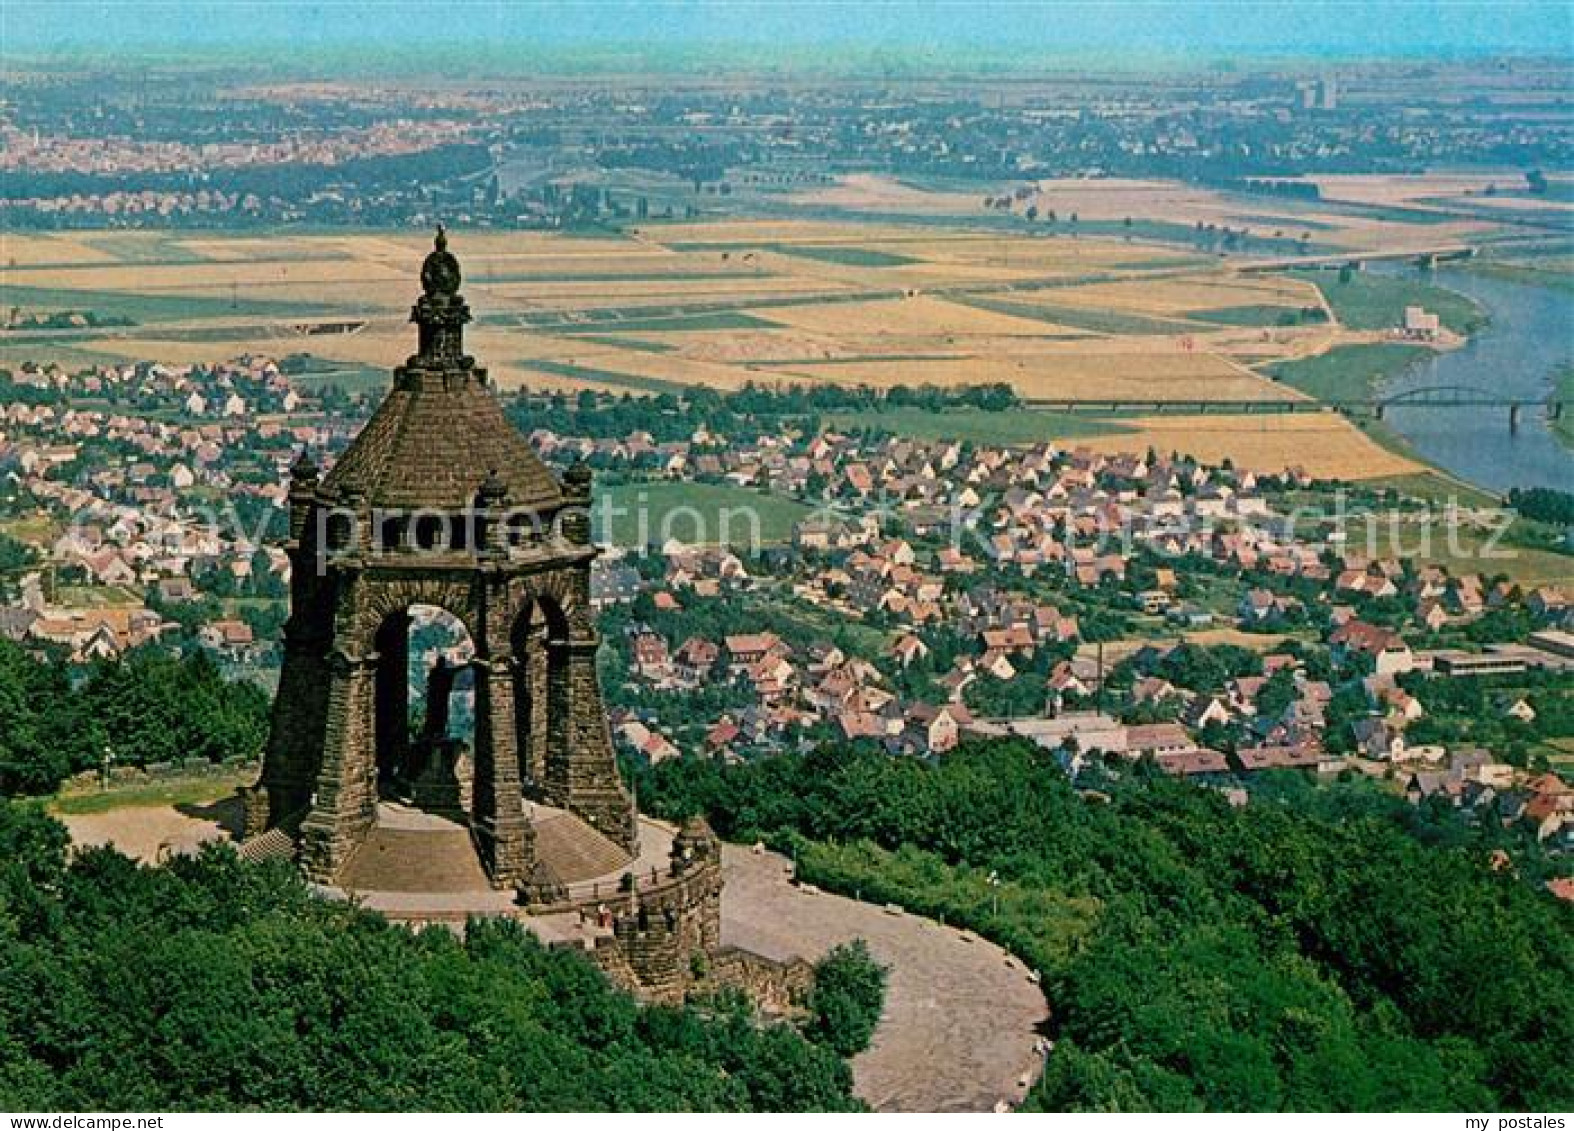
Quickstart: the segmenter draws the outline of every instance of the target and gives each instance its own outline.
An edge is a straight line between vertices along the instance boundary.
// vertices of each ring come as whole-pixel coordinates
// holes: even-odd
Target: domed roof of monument
[[[495,494],[498,482],[506,489],[506,505],[513,507],[549,507],[563,502],[562,486],[506,416],[483,371],[462,351],[462,327],[471,317],[458,289],[461,277],[457,260],[447,249],[445,232],[439,227],[435,247],[424,263],[421,276],[423,290],[410,319],[419,326],[419,350],[395,375],[394,387],[323,481],[325,490],[360,494],[371,506],[398,509],[427,507],[457,510],[471,505],[484,483]]]

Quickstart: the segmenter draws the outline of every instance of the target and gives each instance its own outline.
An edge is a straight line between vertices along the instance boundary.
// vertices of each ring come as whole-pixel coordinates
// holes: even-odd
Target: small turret
[[[476,549],[484,553],[499,554],[506,551],[508,535],[506,524],[500,520],[500,513],[506,506],[508,494],[507,486],[495,467],[490,469],[477,492],[475,501]]]
[[[593,476],[591,468],[581,459],[577,459],[563,474],[563,484],[567,493],[578,495],[588,498],[590,493]]]
[[[575,545],[588,545],[591,540],[592,470],[583,460],[577,460],[564,473],[562,478],[564,497],[569,504],[562,513],[560,520],[560,529],[567,541]]]
[[[291,466],[290,470],[292,481],[296,483],[308,482],[314,485],[318,480],[320,469],[312,457],[308,447],[303,446]]]
[[[705,864],[719,857],[720,849],[720,840],[702,816],[696,815],[686,819],[673,839],[671,858],[673,872],[677,874]]]
[[[297,544],[301,539],[309,522],[312,504],[319,484],[319,468],[311,456],[308,448],[303,447],[290,468],[290,483],[288,494],[290,517],[290,539]]]

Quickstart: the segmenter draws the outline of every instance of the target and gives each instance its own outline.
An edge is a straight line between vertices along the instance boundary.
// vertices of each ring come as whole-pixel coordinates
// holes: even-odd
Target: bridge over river
[[[1280,398],[1255,400],[1175,399],[1084,399],[1074,400],[1032,399],[1027,402],[1033,407],[1071,414],[1109,415],[1114,414],[1154,415],[1175,414],[1299,414],[1334,411],[1354,416],[1363,415],[1383,420],[1391,409],[1497,411],[1509,432],[1517,432],[1526,409],[1544,408],[1547,422],[1561,420],[1565,404],[1554,396],[1540,400],[1492,393],[1472,385],[1430,385],[1406,388],[1384,396],[1367,399],[1325,401],[1302,398]]]

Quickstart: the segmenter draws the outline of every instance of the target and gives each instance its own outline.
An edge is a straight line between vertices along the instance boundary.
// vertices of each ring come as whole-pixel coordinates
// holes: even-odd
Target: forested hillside
[[[1141,773],[1078,795],[1045,751],[1003,741],[961,750],[935,766],[837,747],[728,769],[693,760],[665,763],[638,783],[641,803],[671,815],[703,811],[725,838],[765,838],[795,853],[805,880],[970,925],[1022,955],[1044,974],[1057,1044],[1031,1101],[1050,1110],[1359,1110],[1570,1109],[1574,1100],[1566,1053],[1574,1044],[1574,913],[1510,867],[1494,868],[1487,848],[1498,834],[1469,830],[1364,786],[1266,788],[1246,807],[1232,808],[1220,793]]]
[[[0,639],[0,796],[39,795],[53,792],[69,774],[102,767],[106,752],[118,767],[173,763],[192,758],[215,762],[230,758],[256,758],[260,753],[268,730],[268,695],[252,682],[225,679],[206,654],[198,651],[181,658],[153,647],[137,648],[121,660],[96,662],[79,671],[63,660],[35,656],[9,640]]]
[[[289,867],[247,865],[225,847],[149,869],[108,850],[89,850],[67,863],[65,830],[34,807],[0,800],[0,1109],[25,1110],[790,1110],[855,1108],[848,1065],[833,1050],[867,1039],[873,972],[860,954],[841,955],[817,981],[810,1041],[788,1024],[763,1023],[739,1000],[681,1009],[640,1007],[582,957],[545,950],[515,923],[477,922],[462,941],[441,927],[414,934],[366,912],[315,897]]]

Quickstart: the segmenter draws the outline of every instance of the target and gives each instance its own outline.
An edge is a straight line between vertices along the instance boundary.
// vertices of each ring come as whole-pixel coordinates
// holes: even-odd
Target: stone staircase
[[[257,862],[276,859],[290,859],[294,857],[295,843],[293,839],[284,829],[275,827],[244,841],[238,848],[239,855],[248,861]]]
[[[572,813],[537,805],[534,814],[535,846],[537,858],[546,862],[562,883],[575,884],[598,878],[619,876],[633,860],[630,854]]]
[[[482,892],[492,890],[467,827],[444,821],[417,828],[392,827],[381,823],[374,827],[346,865],[337,885],[351,891],[414,892]]]

